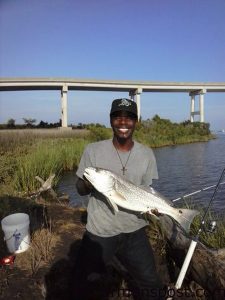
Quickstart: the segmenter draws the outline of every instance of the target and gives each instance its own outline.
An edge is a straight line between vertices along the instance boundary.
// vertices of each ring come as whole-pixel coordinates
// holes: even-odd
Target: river
[[[225,134],[219,134],[216,139],[205,142],[188,144],[170,147],[159,148],[154,150],[155,155],[157,160],[159,176],[159,180],[154,182],[153,187],[155,188],[168,198],[172,200],[209,186],[216,185],[225,167]],[[208,204],[214,191],[214,187],[205,191],[203,191],[194,195],[188,199],[186,197],[188,203],[200,203],[205,208]],[[225,213],[225,185],[220,185],[219,189],[215,196],[212,206],[212,210]],[[225,181],[225,177],[224,175],[223,182]],[[178,205],[179,201],[176,202]]]
[[[172,200],[209,186],[216,185],[225,166],[225,134],[218,134],[216,139],[205,142],[165,147],[154,149],[158,167],[159,179],[154,181],[153,186],[155,188],[165,196]],[[87,197],[80,197],[77,193],[75,187],[75,172],[66,172],[58,184],[57,190],[58,192],[68,194],[70,198],[70,202],[72,206],[80,206],[85,207],[87,204]],[[206,207],[208,204],[214,191],[214,188],[206,190],[184,199],[188,203],[196,203]],[[220,187],[213,202],[212,210],[218,213],[225,214],[225,184],[219,186]],[[183,199],[174,202],[179,206],[183,201]]]

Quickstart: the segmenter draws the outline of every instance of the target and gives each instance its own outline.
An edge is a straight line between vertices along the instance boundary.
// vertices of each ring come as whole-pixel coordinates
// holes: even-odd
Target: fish
[[[140,187],[125,179],[111,171],[101,168],[87,167],[84,172],[84,176],[94,187],[97,191],[104,195],[108,202],[112,208],[114,215],[119,211],[119,207],[125,209],[129,211],[133,211],[138,212],[142,214],[147,213],[157,216],[161,214],[171,216],[187,233],[190,229],[190,226],[195,216],[199,214],[198,210],[178,208],[173,207],[173,202],[163,196],[152,187],[146,188]]]

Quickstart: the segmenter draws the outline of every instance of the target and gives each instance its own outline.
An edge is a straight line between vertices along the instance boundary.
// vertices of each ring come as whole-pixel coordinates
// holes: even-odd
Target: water
[[[205,143],[197,143],[175,146],[159,148],[154,150],[157,162],[159,175],[159,180],[154,180],[153,187],[155,188],[165,196],[172,200],[183,196],[197,190],[217,184],[218,181],[222,172],[225,167],[225,134],[219,134],[216,139]],[[64,174],[58,186],[58,191],[69,195],[71,205],[85,207],[87,204],[87,197],[82,197],[78,195],[75,186],[75,172],[68,172]],[[188,202],[200,204],[204,207],[207,207],[214,190],[213,188],[197,194],[186,200]],[[213,203],[212,210],[225,214],[225,185],[221,185]],[[181,204],[183,200],[176,201],[177,205]]]
[[[160,179],[154,182],[153,186],[164,195],[172,200],[206,187],[217,184],[222,172],[225,167],[225,134],[221,134],[216,137],[218,138],[205,143],[196,143],[162,148],[154,150],[158,166],[159,178]],[[217,193],[211,209],[217,212],[225,212],[225,185],[221,185]],[[208,204],[214,191],[214,188],[197,194],[188,199],[187,202],[196,203],[200,204],[205,208]],[[177,204],[182,203],[177,200]],[[225,182],[225,175],[223,180]]]
[[[77,191],[75,185],[76,180],[76,176],[75,171],[68,171],[64,173],[61,179],[58,184],[57,188],[57,192],[61,194],[61,193],[64,194],[69,195],[69,198],[71,206],[83,207],[87,207],[88,199],[88,197],[86,196],[80,196]]]

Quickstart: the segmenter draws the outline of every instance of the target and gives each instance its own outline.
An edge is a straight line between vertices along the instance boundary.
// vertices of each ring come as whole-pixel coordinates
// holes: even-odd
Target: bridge
[[[130,98],[136,102],[138,107],[138,116],[140,119],[141,103],[141,94],[147,92],[162,92],[166,93],[175,92],[182,92],[189,93],[191,103],[190,108],[190,121],[194,123],[194,116],[199,115],[200,122],[204,122],[204,96],[206,93],[217,92],[225,92],[225,82],[211,82],[207,83],[201,82],[163,82],[141,81],[111,80],[101,80],[62,78],[0,78],[0,91],[15,91],[38,90],[57,90],[61,91],[61,111],[62,127],[64,128],[68,127],[67,114],[67,95],[70,90],[85,91],[112,91],[127,92]],[[195,105],[196,95],[199,99],[198,106],[198,110],[195,110]]]

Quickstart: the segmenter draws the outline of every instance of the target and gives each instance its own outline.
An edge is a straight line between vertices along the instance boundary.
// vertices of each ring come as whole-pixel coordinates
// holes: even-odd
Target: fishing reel
[[[216,231],[217,225],[216,221],[214,220],[209,221],[208,223],[204,224],[204,231],[210,233],[214,233]]]

